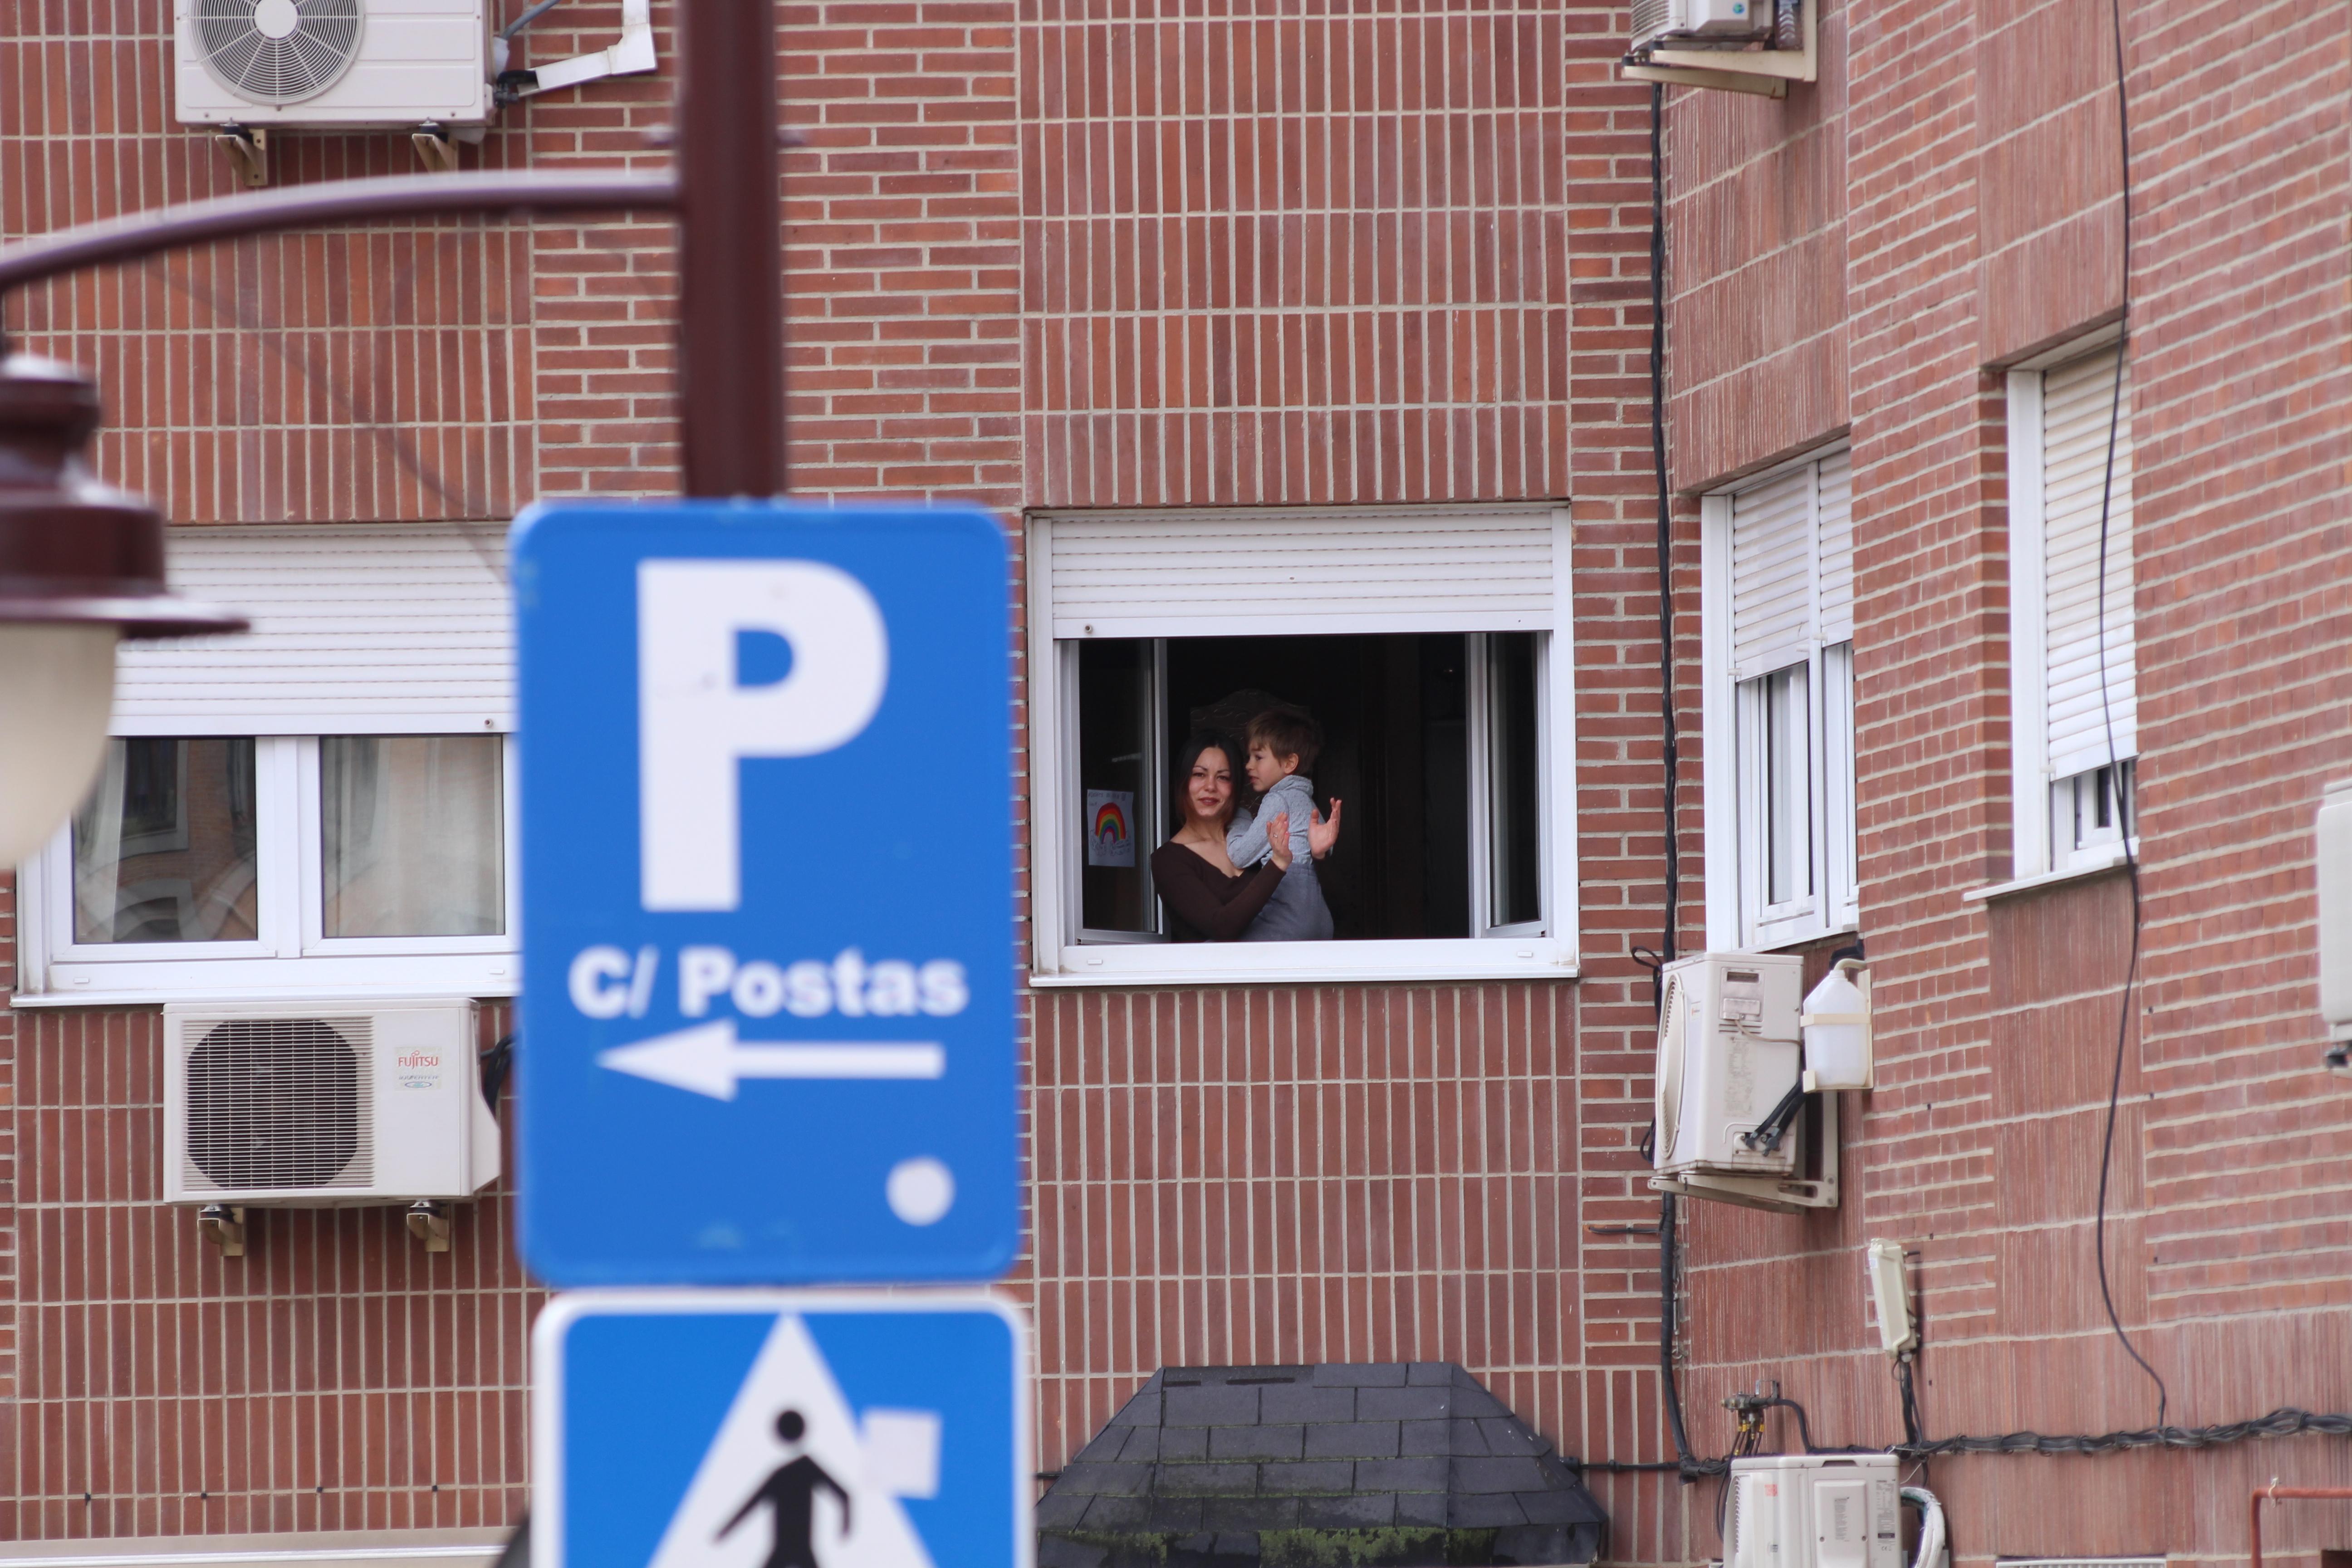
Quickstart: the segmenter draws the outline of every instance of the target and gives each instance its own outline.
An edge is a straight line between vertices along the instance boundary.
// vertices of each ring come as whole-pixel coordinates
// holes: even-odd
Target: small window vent
[[[366,1187],[373,1182],[373,1020],[362,1017],[231,1019],[214,1024],[189,1046],[183,1066],[187,1110],[183,1181],[189,1190],[225,1193]]]

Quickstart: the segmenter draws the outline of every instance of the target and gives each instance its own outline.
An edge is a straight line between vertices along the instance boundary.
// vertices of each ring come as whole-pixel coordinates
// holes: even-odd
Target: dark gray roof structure
[[[1607,1517],[1566,1462],[1460,1365],[1434,1363],[1161,1368],[1057,1477],[1036,1508],[1040,1568],[1427,1568],[1589,1563],[1601,1549]]]

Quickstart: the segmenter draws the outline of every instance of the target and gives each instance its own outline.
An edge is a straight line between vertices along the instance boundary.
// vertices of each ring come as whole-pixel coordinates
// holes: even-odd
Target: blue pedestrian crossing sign
[[[1015,1310],[985,1294],[905,1297],[706,1290],[584,1292],[557,1298],[535,1329],[533,1568],[1031,1568],[1034,1558],[1025,1331]]]
[[[534,1272],[555,1285],[877,1283],[997,1278],[1016,1256],[1018,1238],[1007,554],[999,525],[976,509],[814,509],[761,502],[534,507],[515,529],[523,985],[518,1017],[521,1244]]]

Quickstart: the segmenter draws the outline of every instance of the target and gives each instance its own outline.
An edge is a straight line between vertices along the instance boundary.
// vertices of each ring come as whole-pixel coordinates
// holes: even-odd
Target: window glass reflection
[[[1767,902],[1776,905],[1811,894],[1811,805],[1810,783],[1811,739],[1807,666],[1796,665],[1771,674],[1763,680]]]
[[[1538,652],[1537,633],[1489,634],[1489,755],[1491,858],[1491,925],[1525,925],[1543,919],[1540,880],[1540,760],[1538,754]]]
[[[359,938],[496,935],[504,932],[502,739],[495,735],[326,737],[320,742],[322,929],[328,938]]]
[[[255,742],[250,738],[127,737],[110,741],[103,773],[72,824],[75,941],[87,943],[248,942],[257,935],[256,878]]]

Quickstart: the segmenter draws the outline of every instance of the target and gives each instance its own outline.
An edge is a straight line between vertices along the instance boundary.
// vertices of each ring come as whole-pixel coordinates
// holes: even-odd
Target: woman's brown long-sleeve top
[[[1181,843],[1169,842],[1153,852],[1150,860],[1155,887],[1169,913],[1171,938],[1176,942],[1239,941],[1283,880],[1284,871],[1269,860],[1238,876],[1229,877]]]

